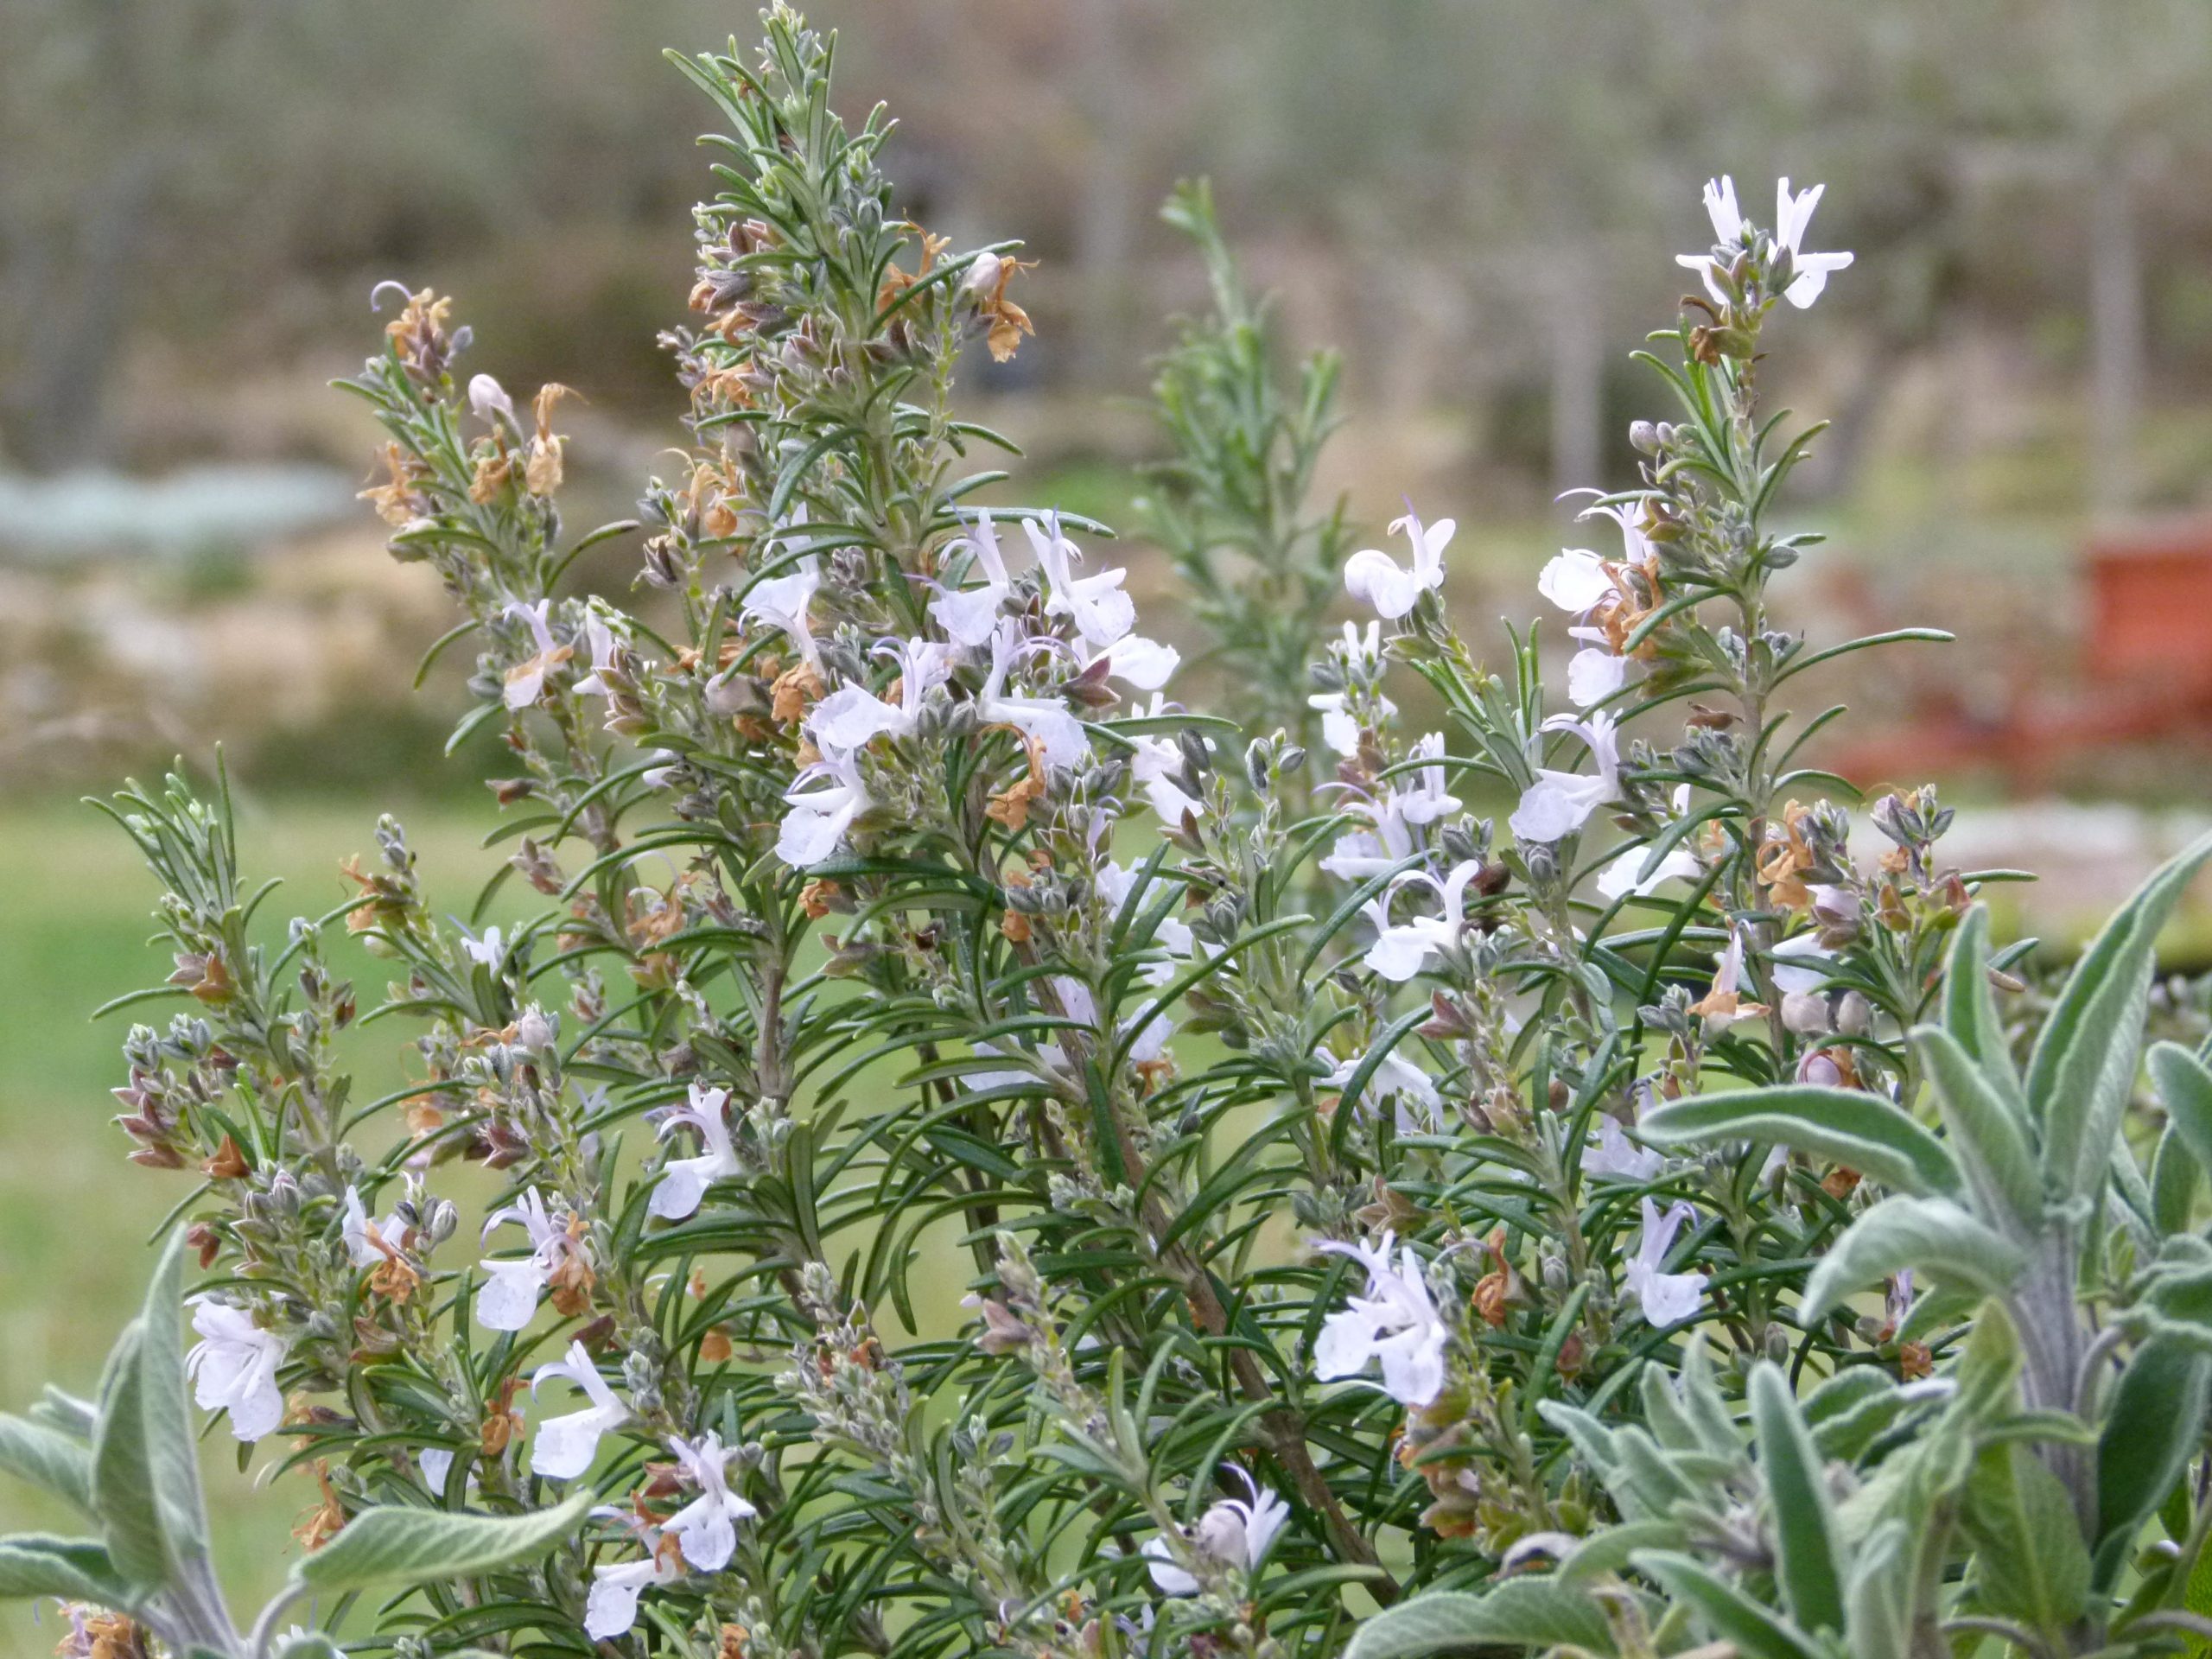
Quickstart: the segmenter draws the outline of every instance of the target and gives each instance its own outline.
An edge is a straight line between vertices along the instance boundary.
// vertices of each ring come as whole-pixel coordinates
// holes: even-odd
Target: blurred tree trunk
[[[13,458],[35,470],[52,470],[101,458],[109,383],[129,323],[128,280],[134,270],[133,251],[153,199],[162,164],[149,153],[128,156],[110,172],[86,202],[73,246],[32,257],[26,236],[10,262],[16,267],[10,302],[22,328],[20,379],[6,397],[8,448]]]
[[[1116,388],[1128,378],[1132,253],[1136,238],[1136,186],[1134,160],[1137,68],[1128,37],[1125,0],[1076,0],[1071,38],[1075,48],[1073,76],[1086,117],[1087,143],[1071,250],[1080,277],[1077,373],[1087,388]]]
[[[2101,517],[2122,514],[2136,505],[2138,480],[2134,451],[2142,388],[2144,340],[2143,271],[2133,196],[2133,167],[2124,155],[2094,170],[2088,194],[2089,200],[2092,423],[2090,505]]]
[[[1562,242],[1553,261],[1548,302],[1550,310],[1550,420],[1549,448],[1553,492],[1555,496],[1571,489],[1599,486],[1603,447],[1603,399],[1605,348],[1602,306],[1593,273],[1595,252],[1588,242]]]

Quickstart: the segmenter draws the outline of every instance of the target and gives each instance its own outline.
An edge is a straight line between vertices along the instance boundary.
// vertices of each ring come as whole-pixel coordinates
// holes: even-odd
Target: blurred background
[[[1475,639],[1535,612],[1535,569],[1573,531],[1558,490],[1628,480],[1627,422],[1667,408],[1628,354],[1684,289],[1671,255],[1709,243],[1697,187],[1726,171],[1764,217],[1775,175],[1828,184],[1810,244],[1859,255],[1814,311],[1779,320],[1771,382],[1803,417],[1833,421],[1793,504],[1830,541],[1783,582],[1789,620],[1827,641],[1867,627],[1940,624],[1960,642],[1851,659],[1827,687],[1856,708],[1831,759],[1859,781],[1935,779],[1962,803],[1957,859],[2038,870],[2016,921],[2063,939],[2212,814],[2212,10],[2197,0],[1876,0],[1854,6],[1765,0],[828,0],[849,118],[886,99],[903,123],[888,159],[912,214],[961,245],[1019,235],[1042,264],[1022,282],[1039,334],[1010,365],[970,364],[972,410],[1027,447],[1020,495],[1128,524],[1140,466],[1164,451],[1145,402],[1153,359],[1205,294],[1197,260],[1156,215],[1177,178],[1206,173],[1249,277],[1272,290],[1285,357],[1327,344],[1344,353],[1346,424],[1326,471],[1373,540],[1403,497],[1458,520],[1451,599]],[[183,1187],[124,1166],[105,1119],[124,1021],[86,1022],[90,1008],[167,970],[141,946],[153,886],[77,796],[226,741],[254,855],[309,913],[339,901],[336,865],[395,806],[454,904],[493,864],[480,766],[438,758],[462,697],[457,658],[410,690],[418,656],[449,620],[428,575],[391,563],[359,488],[375,434],[353,402],[326,388],[379,341],[367,293],[385,277],[449,291],[478,337],[470,363],[520,390],[557,378],[589,398],[569,414],[571,524],[626,516],[683,408],[654,335],[683,318],[708,111],[658,55],[752,35],[749,7],[700,1],[8,0],[0,11],[0,1403],[19,1405],[48,1374],[85,1388],[147,1264],[137,1246]],[[1139,546],[1128,552],[1154,631],[1174,635],[1166,576]],[[237,1571],[264,1578],[287,1512],[283,1502],[238,1545]],[[399,1038],[378,1034],[361,1061],[375,1090],[400,1077]],[[10,1619],[0,1651],[41,1651],[58,1632]],[[591,579],[620,592],[635,551],[610,548]]]

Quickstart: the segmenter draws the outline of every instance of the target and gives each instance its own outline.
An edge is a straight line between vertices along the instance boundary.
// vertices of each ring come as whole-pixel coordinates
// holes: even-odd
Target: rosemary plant
[[[1577,646],[1555,696],[1533,626],[1491,657],[1456,632],[1443,595],[1452,522],[1402,518],[1409,564],[1306,505],[1334,378],[1325,358],[1282,394],[1199,190],[1173,209],[1205,251],[1218,306],[1161,370],[1180,462],[1161,479],[1157,524],[1250,694],[1230,720],[1166,700],[1178,653],[1145,636],[1096,524],[983,499],[1002,441],[957,412],[963,353],[1014,353],[1027,334],[1017,244],[960,251],[899,216],[880,163],[891,123],[833,113],[831,42],[779,3],[760,48],[676,60],[721,116],[689,326],[665,337],[687,399],[688,453],[631,521],[578,536],[563,523],[563,387],[518,400],[466,364],[449,300],[397,287],[382,349],[350,383],[389,434],[375,506],[462,612],[442,646],[476,652],[467,732],[497,729],[513,760],[495,786],[528,916],[502,927],[432,914],[401,826],[383,819],[341,910],[268,931],[221,792],[131,788],[110,806],[160,880],[177,1017],[126,1040],[130,1158],[190,1178],[151,1300],[93,1406],[61,1397],[0,1427],[0,1463],[85,1506],[99,1535],[0,1544],[0,1590],[67,1598],[83,1652],[613,1653],[677,1656],[1563,1652],[1931,1656],[1981,1638],[2031,1655],[2149,1652],[2212,1628],[2189,1604],[2208,1528],[2198,1459],[2212,1338],[2198,1177],[2212,1165],[2212,1071],[2179,1047],[2152,1057],[2169,1126],[2147,1170],[2124,1149],[2153,935],[2202,849],[2125,910],[2051,1006],[1999,1007],[2024,946],[1993,955],[1933,788],[1860,802],[1806,758],[1827,721],[1786,701],[1816,663],[1932,630],[1816,647],[1775,622],[1769,587],[1815,544],[1774,517],[1811,439],[1760,404],[1768,330],[1850,261],[1804,245],[1817,191],[1780,189],[1770,227],[1714,182],[1697,293],[1645,356],[1672,414],[1635,428],[1640,478],[1583,509],[1606,545],[1562,550],[1538,583]],[[220,1610],[193,1494],[186,1372],[200,1405],[321,1495],[291,1590],[245,1637]],[[336,1038],[369,1017],[412,1025],[418,1077],[391,1098],[353,1099]],[[578,552],[636,534],[645,607],[574,591]],[[392,969],[368,1014],[323,951],[343,925]],[[1407,733],[1389,692],[1418,676],[1446,711],[1441,731]],[[201,1265],[188,1357],[174,1343],[184,1249]],[[463,1217],[454,1165],[497,1171],[497,1201]],[[1315,648],[1338,566],[1356,620]],[[276,1629],[307,1605],[327,1634]]]

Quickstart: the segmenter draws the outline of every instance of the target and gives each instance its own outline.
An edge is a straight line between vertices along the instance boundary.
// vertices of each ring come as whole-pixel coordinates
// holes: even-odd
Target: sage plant
[[[1414,1653],[1491,1643],[1586,1652],[1917,1653],[1980,1631],[2033,1653],[2132,1651],[2189,1630],[2204,1382],[2195,1216],[2212,1075],[2164,1048],[2154,1063],[2174,1124],[2149,1173],[2107,1154],[2129,1110],[2152,932],[2192,862],[2128,911],[2049,1009],[2019,998],[2019,946],[1992,956],[1932,786],[1863,802],[1808,758],[1834,715],[1788,703],[1808,668],[1931,629],[1816,646],[1777,623],[1769,587],[1815,545],[1775,517],[1810,442],[1760,401],[1770,331],[1850,261],[1805,245],[1818,191],[1780,187],[1770,226],[1715,181],[1698,287],[1646,354],[1669,418],[1637,423],[1634,487],[1591,498],[1530,597],[1566,625],[1564,677],[1530,624],[1493,652],[1460,634],[1446,604],[1453,520],[1401,518],[1403,551],[1363,548],[1305,504],[1333,380],[1325,359],[1286,398],[1198,194],[1177,210],[1205,250],[1220,305],[1161,371],[1179,452],[1159,520],[1262,729],[1172,700],[1179,653],[1144,630],[1103,526],[995,496],[1003,440],[957,412],[965,353],[1015,353],[1029,334],[1018,243],[961,251],[900,216],[880,161],[892,124],[833,112],[831,41],[776,4],[760,48],[676,60],[720,115],[688,325],[667,334],[689,441],[631,520],[578,535],[564,523],[563,387],[520,397],[467,366],[450,299],[386,284],[384,345],[351,382],[388,435],[373,505],[455,601],[473,703],[454,734],[497,732],[507,865],[465,921],[433,913],[403,828],[383,819],[339,909],[270,931],[221,791],[132,787],[111,805],[159,879],[176,1016],[130,1033],[123,1123],[135,1162],[190,1177],[141,1337],[171,1315],[186,1245],[210,1277],[190,1300],[196,1347],[156,1369],[316,1497],[288,1610],[369,1554],[394,1599],[316,1611],[352,1649],[717,1656]],[[146,1550],[93,1482],[103,1540],[17,1546],[0,1588],[67,1597],[97,1643],[263,1655],[296,1639],[220,1620],[202,1562]],[[105,1402],[52,1406],[115,1469],[172,1465],[188,1435],[180,1396],[127,1443],[129,1343]],[[338,1038],[370,1018],[413,1031],[416,1074],[391,1096],[355,1099]],[[579,552],[634,537],[645,606],[575,590]],[[2055,1592],[2023,1610],[1995,1538],[2037,1549],[2076,1529]],[[391,970],[368,1010],[324,950],[342,925]],[[1397,699],[1417,679],[1444,712],[1440,730],[1407,730]],[[2104,1427],[2141,1404],[2170,1430],[2139,1446]],[[460,1163],[494,1171],[502,1191],[463,1210]],[[8,1466],[67,1490],[77,1452]],[[2146,1566],[2139,1548],[2154,1510],[2179,1543]],[[1343,630],[1317,627],[1340,561]]]

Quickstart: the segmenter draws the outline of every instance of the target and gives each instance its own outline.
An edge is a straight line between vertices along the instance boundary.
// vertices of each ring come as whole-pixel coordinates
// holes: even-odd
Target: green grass
[[[108,1090],[123,1080],[118,1046],[134,1015],[87,1018],[101,1002],[167,976],[168,959],[148,944],[156,886],[120,831],[85,805],[49,802],[0,808],[0,1408],[21,1409],[48,1379],[80,1394],[92,1392],[103,1354],[135,1307],[153,1262],[146,1243],[164,1214],[190,1190],[193,1176],[130,1166]],[[287,885],[265,909],[270,918],[327,911],[346,893],[336,866],[349,853],[373,854],[373,808],[289,801],[276,808],[248,799],[240,803],[240,849],[250,879],[277,874]],[[298,1477],[257,1492],[238,1471],[228,1432],[219,1424],[205,1444],[218,1561],[235,1605],[248,1615],[281,1577],[295,1549],[288,1533],[312,1495]],[[434,901],[459,912],[499,857],[476,844],[491,813],[472,819],[450,808],[414,813],[406,825]],[[406,1074],[407,1031],[397,1024],[372,1026],[354,1044],[364,1098],[396,1086]],[[63,1629],[53,1610],[0,1609],[0,1659],[48,1653]],[[81,1530],[83,1525],[10,1483],[0,1486],[0,1527]],[[380,1000],[386,973],[364,953],[345,948],[336,965],[357,980],[365,1007]]]

